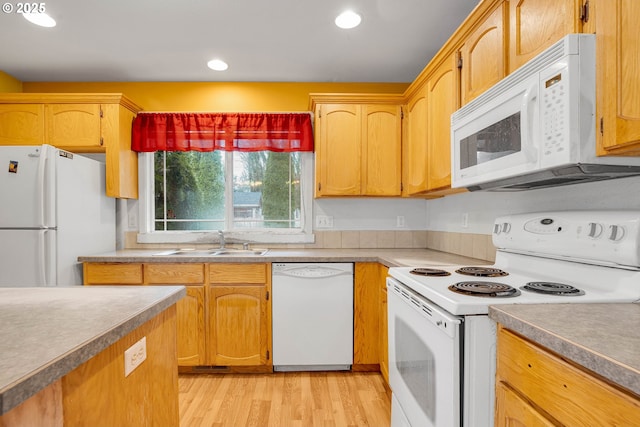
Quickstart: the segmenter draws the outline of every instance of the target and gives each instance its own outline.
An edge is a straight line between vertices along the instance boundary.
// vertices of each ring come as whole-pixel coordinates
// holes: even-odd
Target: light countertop
[[[186,294],[183,286],[105,287],[77,287],[0,288],[0,379],[0,415],[4,414],[42,389],[51,384],[172,305]]]
[[[640,395],[640,303],[603,303],[601,304],[560,304],[508,305],[490,306],[489,315],[492,319],[506,327],[570,360],[635,393]]]

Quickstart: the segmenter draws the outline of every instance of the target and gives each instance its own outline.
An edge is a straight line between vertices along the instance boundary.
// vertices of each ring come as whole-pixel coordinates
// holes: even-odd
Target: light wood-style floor
[[[242,426],[271,427],[325,427],[354,426],[388,427],[390,423],[390,392],[379,372],[296,372],[290,373],[256,374],[220,374],[198,375],[180,374],[179,379],[179,397],[180,427],[229,427]]]

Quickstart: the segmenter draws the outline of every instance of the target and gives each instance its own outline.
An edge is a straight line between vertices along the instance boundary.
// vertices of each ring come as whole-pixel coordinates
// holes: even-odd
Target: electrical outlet
[[[462,228],[468,228],[468,218],[469,214],[467,213],[463,213],[462,215],[462,219],[461,224]]]
[[[146,360],[146,337],[144,337],[130,347],[124,352],[124,370],[125,378],[132,373],[140,364]]]
[[[333,228],[333,217],[331,216],[317,215],[316,218],[316,228]]]
[[[405,216],[397,216],[396,219],[396,227],[401,228],[405,227]]]

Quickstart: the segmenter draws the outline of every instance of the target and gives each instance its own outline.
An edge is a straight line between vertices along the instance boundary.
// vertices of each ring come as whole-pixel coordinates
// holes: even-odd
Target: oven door
[[[388,298],[389,358],[389,379],[394,399],[392,409],[392,427],[403,425],[396,420],[405,420],[413,427],[459,426],[461,418],[461,377],[460,372],[461,360],[462,324],[463,318],[448,313],[416,293],[393,278],[387,278]],[[402,414],[393,413],[400,410]]]

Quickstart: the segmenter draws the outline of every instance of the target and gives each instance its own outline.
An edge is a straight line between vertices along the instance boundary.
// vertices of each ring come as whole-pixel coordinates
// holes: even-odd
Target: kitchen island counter
[[[77,287],[0,288],[0,350],[0,415],[4,414],[49,385],[53,383],[174,304],[186,294],[183,286],[141,287]]]
[[[640,395],[640,331],[637,327],[640,323],[640,304],[632,303],[600,303],[596,304],[558,304],[508,305],[490,306],[489,317],[507,328],[575,363],[595,373],[609,381]]]

